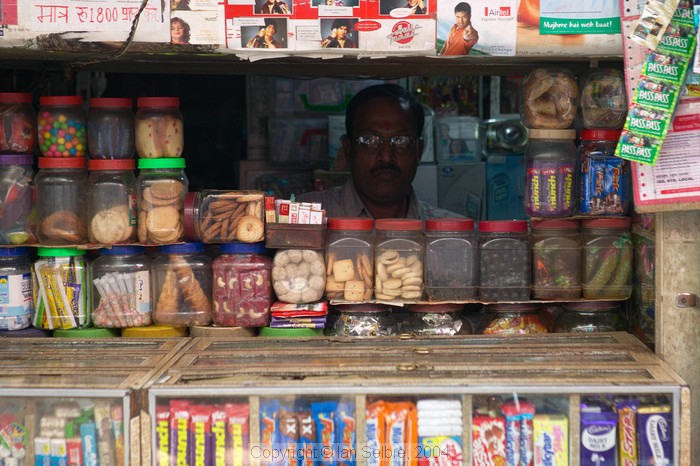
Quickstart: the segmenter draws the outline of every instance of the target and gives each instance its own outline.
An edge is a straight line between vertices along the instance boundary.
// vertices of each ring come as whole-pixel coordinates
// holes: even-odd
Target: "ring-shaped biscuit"
[[[398,251],[393,250],[389,250],[382,253],[379,258],[379,262],[386,265],[392,264],[398,260],[400,256],[398,252]]]

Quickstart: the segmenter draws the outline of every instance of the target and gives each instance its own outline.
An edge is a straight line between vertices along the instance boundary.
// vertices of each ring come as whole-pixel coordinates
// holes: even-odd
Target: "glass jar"
[[[458,219],[430,219],[426,221],[425,254],[425,290],[428,301],[458,301],[474,299],[476,295],[478,280],[477,262],[478,254],[478,248],[474,231],[474,221],[470,219]]]
[[[421,299],[423,291],[424,223],[420,220],[387,218],[375,220],[375,297],[380,300],[401,301],[416,301]]]
[[[554,333],[583,332],[604,332],[627,331],[628,327],[627,320],[622,311],[622,303],[611,301],[578,301],[580,302],[563,303],[563,312],[559,314],[554,323]]]
[[[204,253],[205,249],[202,243],[196,242],[161,246],[158,256],[152,262],[152,280],[153,320],[156,325],[169,325],[177,327],[196,325],[208,325],[211,321],[212,271],[212,259]]]
[[[574,142],[576,134],[575,130],[542,130],[534,129],[529,131],[529,138],[525,154],[526,159],[525,210],[530,217],[564,217],[572,215],[574,211],[574,179],[576,172],[576,148]]]
[[[32,209],[32,181],[34,176],[33,167],[33,156],[29,154],[5,154],[0,156],[0,213],[0,244],[10,244],[17,245],[35,242],[33,221],[30,216]]]
[[[137,241],[136,221],[137,215],[136,180],[134,176],[135,161],[131,159],[122,160],[88,160],[89,178],[89,187],[87,203],[88,235],[90,242],[109,245]]]
[[[134,115],[132,111],[132,98],[91,98],[90,103],[90,109],[87,120],[88,136],[88,149],[90,157],[94,159],[128,159],[134,157],[135,143]]]
[[[623,127],[627,113],[628,107],[624,75],[622,71],[615,69],[598,68],[589,71],[582,77],[580,89],[580,100],[581,121],[584,128],[600,128],[619,129]]]
[[[114,247],[101,249],[100,254],[91,264],[91,274],[93,287],[92,294],[92,321],[96,327],[113,328],[141,327],[151,325],[152,321],[151,310],[151,260],[144,253],[144,248],[140,246],[112,246]]]
[[[527,222],[522,220],[504,220],[500,221],[479,221],[480,297],[482,301],[509,301],[528,300],[530,296],[530,246]]]
[[[138,109],[135,116],[135,140],[136,152],[140,158],[181,157],[183,152],[184,139],[183,128],[183,118],[179,109],[180,101],[179,97],[141,97],[136,100]]]
[[[478,325],[479,329],[479,333],[487,335],[508,335],[531,334],[539,334],[548,333],[549,329],[541,315],[541,310],[539,305],[535,304],[517,303],[502,303],[485,306],[485,312]]]
[[[79,96],[41,96],[40,101],[40,106],[37,118],[38,138],[39,148],[43,157],[76,157],[81,158],[86,155],[87,145],[86,116],[82,106],[84,100]]]
[[[272,304],[272,295],[271,276],[272,262],[270,258],[264,255],[265,251],[264,243],[227,243],[221,245],[220,255],[213,260],[213,321],[215,325],[230,327],[266,327],[270,321],[270,308]]]
[[[473,333],[471,325],[468,319],[462,315],[464,306],[461,304],[452,303],[450,304],[413,304],[408,306],[409,315],[401,326],[401,333],[413,334],[419,336],[428,335],[432,336],[441,335],[468,335]]]
[[[33,320],[33,326],[52,330],[59,329],[86,328],[91,325],[90,302],[90,286],[86,286],[89,282],[89,263],[85,257],[86,251],[75,248],[52,248],[38,247],[37,252],[38,259],[35,261],[32,273],[32,283],[35,307],[35,314]]]
[[[482,145],[485,153],[490,154],[501,154],[524,153],[528,138],[528,128],[523,125],[520,119],[491,119],[484,122],[482,133],[483,140]]]
[[[632,264],[633,248],[630,229],[631,219],[628,217],[624,218],[587,219],[582,221],[582,235],[584,254],[583,280],[582,289],[584,298],[593,300],[600,299],[615,299],[624,300],[630,298],[632,291]]]
[[[376,304],[349,304],[335,306],[336,315],[333,325],[327,329],[327,334],[331,336],[364,337],[368,337],[389,336],[398,334],[398,325],[395,319],[391,316],[391,312],[390,308],[384,305]]]
[[[533,299],[556,300],[578,299],[581,295],[581,259],[582,249],[578,221],[570,220],[551,219],[553,220],[531,221],[532,263],[532,295]]]
[[[0,133],[0,154],[22,154],[33,155],[34,149],[37,143],[37,136],[36,115],[32,103],[32,93],[10,93],[0,92],[0,128],[4,129]]]
[[[188,240],[209,243],[224,243],[237,241],[251,243],[259,242],[265,240],[264,209],[264,192],[251,190],[237,191],[206,189],[196,192],[187,193],[185,199],[185,235]]]
[[[534,68],[522,81],[519,91],[519,101],[520,115],[523,122],[528,128],[547,129],[563,129],[568,128],[573,124],[578,108],[578,87],[573,73],[568,69],[556,67]]]
[[[274,254],[272,273],[273,288],[278,300],[284,302],[298,304],[315,302],[321,299],[325,290],[326,271],[324,258],[321,251],[306,249],[278,249]]]
[[[26,247],[14,247],[10,248],[0,248],[0,330],[21,330],[30,327],[34,309],[33,300],[31,270],[32,265],[29,256],[30,250]]]
[[[85,168],[85,159],[76,157],[66,158],[40,157],[38,163],[39,170],[35,178],[37,221],[37,239],[41,244],[52,245],[65,245],[86,243],[88,239],[87,235],[86,212],[87,184],[87,172]]]
[[[620,134],[620,130],[597,130],[585,129],[581,131],[580,144],[577,151],[580,165],[580,178],[579,211],[581,215],[626,215],[630,202],[631,183],[630,162],[614,155]]]
[[[356,302],[367,301],[372,298],[374,281],[372,237],[373,219],[363,218],[328,218],[328,234],[326,250],[326,266],[327,274],[325,288],[325,292],[328,299],[338,299]]]
[[[188,189],[189,183],[184,171],[185,165],[185,158],[170,158],[168,159],[138,159],[139,175],[137,181],[137,195],[139,200],[138,215],[138,238],[141,243],[148,244],[170,244],[184,240],[184,200]]]

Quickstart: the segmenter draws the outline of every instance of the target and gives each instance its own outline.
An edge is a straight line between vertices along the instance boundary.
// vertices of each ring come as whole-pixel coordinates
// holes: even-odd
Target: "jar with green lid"
[[[530,217],[565,217],[573,214],[575,198],[574,194],[576,169],[576,148],[574,142],[576,135],[575,130],[531,129],[525,153],[526,160],[525,211]]]
[[[34,223],[31,215],[32,207],[32,182],[34,175],[32,167],[34,157],[30,154],[2,154],[0,158],[0,213],[0,244],[7,244],[18,245],[36,242],[34,234]]]
[[[419,301],[423,294],[424,224],[423,220],[386,218],[375,220],[375,296],[377,300],[400,301]]]
[[[379,304],[347,304],[336,306],[334,310],[335,316],[332,326],[327,328],[326,334],[333,336],[362,337],[370,337],[389,336],[398,334],[398,325],[395,319],[391,315],[391,310],[388,306]]]
[[[137,111],[135,117],[135,145],[137,154],[141,158],[157,158],[166,157],[177,158],[182,157],[184,142],[183,117],[179,109],[180,101],[179,97],[139,97],[137,101]]]
[[[554,300],[561,300],[578,299],[581,294],[581,257],[582,251],[578,220],[552,219],[550,220],[531,221],[532,263],[532,295],[533,299]]]
[[[88,160],[89,184],[87,206],[88,236],[91,243],[110,245],[121,243],[128,243],[137,241],[137,211],[136,180],[134,176],[135,162],[133,159]]]
[[[91,98],[87,122],[88,134],[88,146],[89,156],[94,159],[129,159],[134,157],[135,145],[134,115],[132,111],[133,102],[131,98]]]
[[[623,303],[615,301],[578,301],[578,302],[563,303],[563,310],[557,317],[554,324],[554,333],[580,332],[605,332],[628,331],[628,323],[623,311]]]
[[[413,334],[418,336],[427,335],[436,336],[445,335],[449,336],[454,335],[468,335],[473,333],[471,325],[469,321],[464,314],[464,305],[455,303],[447,303],[443,304],[412,304],[408,306],[408,316],[401,326],[401,333]]]
[[[0,154],[23,154],[32,155],[37,143],[37,136],[36,115],[32,103],[32,93],[6,92],[0,92],[0,126],[3,130],[0,134]]]
[[[32,283],[35,307],[33,326],[52,330],[61,329],[83,328],[91,326],[90,299],[91,287],[89,281],[89,264],[85,256],[86,251],[75,248],[52,248],[38,247],[37,252],[38,258],[35,262],[32,272]]]
[[[139,175],[137,181],[137,196],[139,200],[138,217],[138,240],[144,244],[171,244],[184,240],[184,201],[189,185],[185,172],[185,158],[160,158],[158,159],[138,159]]]
[[[478,333],[488,335],[513,335],[549,333],[549,328],[541,313],[542,311],[540,305],[532,303],[500,303],[485,306],[484,313],[478,324]]]
[[[445,218],[443,219],[430,219],[426,221],[425,246],[425,290],[428,301],[458,301],[475,299],[478,285],[478,247],[474,230],[474,221],[470,219]]]
[[[325,287],[325,292],[328,299],[336,299],[356,302],[367,301],[372,298],[374,281],[374,258],[372,244],[372,231],[374,223],[373,219],[367,218],[329,218],[326,251],[326,265],[327,275]]]
[[[479,222],[479,250],[480,278],[479,293],[482,301],[517,301],[528,300],[530,296],[530,245],[527,222],[523,220],[492,220]]]
[[[0,330],[9,330],[13,331],[25,329],[30,326],[34,309],[32,295],[31,262],[29,258],[30,249],[26,247],[13,247],[11,248],[0,248]]]
[[[42,157],[73,157],[82,158],[86,155],[87,147],[87,119],[83,106],[83,100],[81,96],[41,96],[40,101],[40,106],[37,116],[38,142]]]
[[[583,274],[582,293],[584,298],[593,300],[604,299],[614,299],[621,300],[630,299],[632,292],[632,268],[633,248],[631,234],[631,221],[630,217],[617,218],[586,219],[582,221],[583,258]]]

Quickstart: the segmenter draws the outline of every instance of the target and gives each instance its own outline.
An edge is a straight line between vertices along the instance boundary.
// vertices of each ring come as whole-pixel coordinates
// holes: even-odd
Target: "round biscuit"
[[[409,291],[402,293],[401,296],[404,299],[420,299],[422,295],[422,293],[418,291]]]
[[[240,219],[236,232],[236,236],[239,241],[250,243],[254,242],[258,242],[264,239],[264,225],[259,218],[247,215]]]
[[[392,264],[398,260],[399,256],[399,255],[398,251],[393,250],[389,250],[382,253],[379,258],[379,262],[386,265]]]
[[[401,278],[404,286],[418,285],[422,285],[423,281],[421,277],[410,275],[411,276],[408,275]]]
[[[404,268],[405,268],[405,264],[403,260],[398,260],[398,261],[388,266],[387,265],[386,271],[390,274],[399,269]]]
[[[398,269],[391,272],[391,276],[395,278],[400,278],[407,274],[411,272],[411,269],[407,267],[403,267],[403,268]]]
[[[114,244],[122,240],[126,231],[129,226],[129,218],[115,210],[107,209],[97,212],[90,221],[90,231],[96,243],[105,244]]]
[[[183,185],[180,181],[171,179],[161,179],[152,182],[149,187],[152,197],[159,199],[174,199],[179,197],[183,191]]]
[[[146,223],[147,221],[147,212],[142,210],[139,214],[138,218],[137,227],[137,234],[139,242],[144,243],[148,243],[148,231]]]
[[[417,255],[411,255],[407,257],[406,264],[408,266],[410,266],[415,263],[419,259]]]
[[[157,206],[148,212],[147,217],[146,225],[148,229],[149,233],[153,234],[155,231],[161,233],[165,231],[169,232],[177,227],[180,222],[180,213],[174,206]]]
[[[402,281],[400,279],[396,278],[391,278],[383,282],[382,289],[386,290],[387,289],[400,289],[402,285]]]
[[[402,292],[415,291],[422,291],[422,286],[418,285],[409,285],[401,287]]]

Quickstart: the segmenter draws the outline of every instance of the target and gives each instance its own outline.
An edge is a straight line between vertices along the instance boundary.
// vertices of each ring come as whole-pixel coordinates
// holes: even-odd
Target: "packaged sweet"
[[[599,68],[589,71],[582,79],[580,94],[580,107],[582,123],[584,127],[588,129],[599,128],[620,129],[624,124],[628,108],[624,75],[620,70]]]
[[[531,71],[522,81],[519,96],[519,102],[522,121],[528,128],[551,129],[565,129],[571,126],[577,113],[578,105],[578,87],[573,74],[569,69],[553,67],[549,68],[537,68]]]

